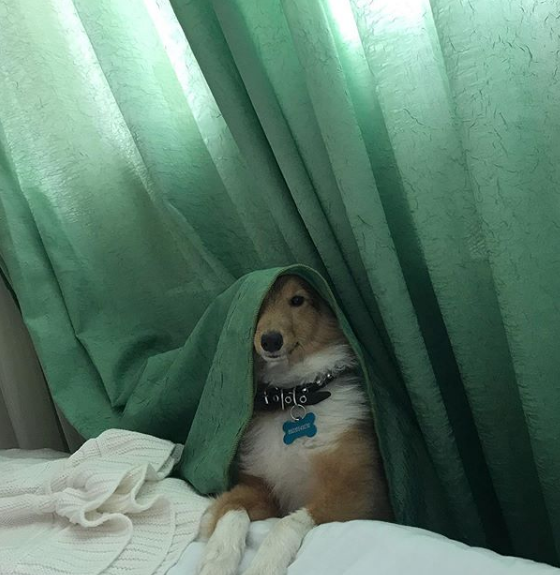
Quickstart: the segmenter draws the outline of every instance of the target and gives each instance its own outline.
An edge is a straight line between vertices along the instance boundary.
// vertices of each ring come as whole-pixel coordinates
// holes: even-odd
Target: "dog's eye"
[[[294,307],[298,307],[302,305],[304,303],[305,299],[303,296],[295,295],[297,296],[293,296],[290,301],[290,305]]]

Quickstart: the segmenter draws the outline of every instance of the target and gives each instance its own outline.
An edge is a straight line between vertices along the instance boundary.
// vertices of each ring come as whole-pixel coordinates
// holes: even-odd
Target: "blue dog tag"
[[[286,421],[283,425],[284,436],[283,441],[286,445],[290,445],[296,440],[302,437],[314,437],[317,432],[317,428],[315,424],[315,417],[314,413],[310,412],[300,419],[295,421]]]

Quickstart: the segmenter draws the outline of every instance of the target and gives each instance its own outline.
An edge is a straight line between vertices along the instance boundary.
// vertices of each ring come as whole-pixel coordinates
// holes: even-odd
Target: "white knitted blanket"
[[[49,451],[25,452],[16,449],[0,453],[0,575],[162,575],[177,561],[182,551],[195,538],[200,519],[208,503],[183,481],[167,477],[180,456],[180,448],[172,443],[142,434],[120,430],[109,430],[97,438],[86,442],[79,451],[67,458]]]

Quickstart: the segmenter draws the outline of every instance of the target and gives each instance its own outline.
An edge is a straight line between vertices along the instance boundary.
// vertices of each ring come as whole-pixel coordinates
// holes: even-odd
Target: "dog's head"
[[[345,338],[334,314],[326,302],[305,280],[295,275],[284,275],[278,279],[268,293],[260,310],[254,340],[254,348],[257,355],[267,364],[278,364],[286,362],[292,365],[330,346],[344,342]]]

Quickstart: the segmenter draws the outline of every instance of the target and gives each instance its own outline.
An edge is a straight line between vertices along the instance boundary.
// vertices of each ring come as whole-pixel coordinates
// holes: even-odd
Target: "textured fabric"
[[[55,398],[84,431],[111,425],[150,426],[167,437],[184,436],[193,420],[216,334],[195,328],[211,301],[249,271],[299,262],[315,268],[327,279],[367,358],[398,520],[498,550],[558,564],[560,544],[559,355],[560,323],[558,315],[560,215],[556,192],[560,179],[557,2],[514,0],[307,0],[173,0],[176,17],[164,0],[42,0],[0,0],[0,264],[16,293]],[[234,382],[245,396],[232,398],[233,422],[215,411],[193,423],[192,431],[221,420],[230,440],[237,434],[249,394],[244,382]],[[202,324],[218,329],[228,306],[227,293]],[[177,396],[192,405],[177,425]],[[133,405],[142,414],[169,412],[169,420],[134,415]],[[201,490],[224,483],[216,469],[213,476]],[[193,454],[191,471],[202,468]],[[151,412],[149,402],[166,408]]]
[[[78,451],[68,458],[54,451],[42,450],[36,453],[23,450],[0,451],[0,570],[3,575],[63,575],[126,575],[153,575],[166,573],[197,533],[200,520],[208,501],[196,494],[182,480],[166,478],[177,461],[179,451],[173,443],[137,433],[118,430],[110,430],[84,444]]]

